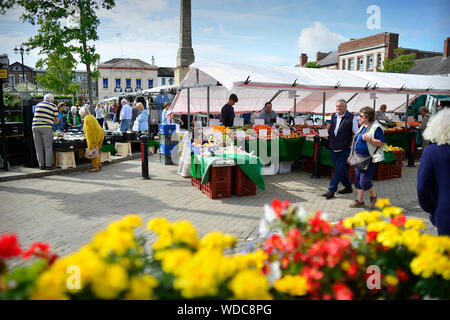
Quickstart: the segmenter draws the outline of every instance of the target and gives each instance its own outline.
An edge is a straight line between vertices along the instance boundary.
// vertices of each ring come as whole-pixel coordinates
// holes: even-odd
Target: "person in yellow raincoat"
[[[98,149],[98,155],[96,158],[92,158],[92,166],[93,168],[88,171],[91,172],[99,172],[102,167],[101,162],[100,154],[103,141],[105,133],[103,129],[99,124],[97,120],[94,116],[90,114],[89,107],[86,105],[81,108],[79,112],[81,116],[84,121],[83,129],[87,143],[88,150],[93,150],[96,146]]]

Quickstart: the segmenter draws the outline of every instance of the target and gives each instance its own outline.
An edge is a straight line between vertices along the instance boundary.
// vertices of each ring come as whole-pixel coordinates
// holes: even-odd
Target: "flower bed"
[[[41,243],[33,244],[29,250],[23,253],[14,234],[0,236],[0,299],[345,299],[421,299],[425,297],[448,299],[450,295],[450,237],[423,234],[419,230],[425,226],[422,220],[414,218],[406,219],[400,208],[390,205],[387,199],[377,201],[378,211],[363,211],[333,225],[319,211],[310,216],[287,201],[274,200],[270,206],[266,204],[264,218],[260,221],[261,242],[250,252],[226,255],[224,251],[235,246],[236,240],[233,236],[214,231],[199,239],[196,229],[187,221],[170,222],[164,218],[155,218],[148,221],[146,230],[156,233],[157,239],[150,247],[145,244],[145,237],[135,237],[134,229],[142,226],[141,217],[131,214],[109,225],[107,229],[97,234],[91,242],[69,256],[60,258],[51,253],[49,246]],[[24,259],[35,255],[38,259],[33,264],[8,271],[6,260],[23,255]]]

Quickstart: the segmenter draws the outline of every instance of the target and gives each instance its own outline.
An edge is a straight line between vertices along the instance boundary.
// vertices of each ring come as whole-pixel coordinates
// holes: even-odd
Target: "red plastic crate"
[[[400,178],[402,175],[402,164],[398,164],[400,165],[395,165],[391,167],[391,178]]]
[[[404,150],[401,150],[397,151],[392,151],[397,160],[396,159],[395,165],[402,165],[404,159],[404,155],[405,151]]]
[[[348,170],[349,176],[351,183],[354,183],[355,177],[355,171],[354,167],[352,167],[348,165]],[[330,179],[332,176],[334,171],[334,167],[331,167],[330,174]]]
[[[256,195],[256,184],[250,179],[247,176],[242,170],[239,166],[234,166],[232,170],[233,174],[232,179],[232,193],[236,195],[237,196],[249,196]]]
[[[374,176],[373,179],[378,181],[381,180],[386,180],[391,178],[391,171],[392,165],[389,163],[380,163],[378,166]]]
[[[200,190],[201,190],[201,180],[203,179],[199,178],[195,178],[191,176],[191,184],[196,187]]]
[[[211,167],[210,172],[210,180],[205,184],[201,185],[201,191],[206,194],[212,199],[228,198],[231,197],[231,166],[225,167]]]

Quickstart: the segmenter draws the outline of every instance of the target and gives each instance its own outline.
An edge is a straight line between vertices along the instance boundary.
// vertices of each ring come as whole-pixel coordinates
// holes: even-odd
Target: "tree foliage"
[[[310,62],[306,63],[304,67],[307,68],[321,68],[321,66],[315,61]]]
[[[59,93],[75,95],[80,88],[79,84],[73,82],[73,71],[76,61],[71,56],[67,57],[62,56],[55,52],[49,53],[47,58],[38,60],[36,64],[36,68],[43,68],[48,69],[46,73],[41,75],[37,75],[36,78],[40,85],[44,86],[48,89]]]
[[[38,33],[30,39],[26,44],[33,48],[39,48],[41,53],[49,56],[54,53],[64,57],[75,59],[73,55],[78,55],[81,63],[85,64],[88,76],[89,98],[91,105],[93,105],[92,90],[92,78],[96,79],[100,76],[97,70],[91,70],[92,66],[99,60],[99,56],[96,52],[95,45],[91,42],[98,40],[98,36],[97,29],[100,22],[96,12],[101,9],[111,10],[115,5],[115,0],[4,0],[0,2],[0,13],[4,13],[8,9],[19,6],[25,9],[21,17],[22,21],[31,23],[33,25],[39,25]]]
[[[415,60],[414,62],[415,56],[414,52],[408,54],[404,54],[405,48],[398,48],[393,51],[395,56],[393,59],[386,58],[383,62],[383,69],[377,68],[378,72],[401,73],[407,72],[409,68],[416,65]]]

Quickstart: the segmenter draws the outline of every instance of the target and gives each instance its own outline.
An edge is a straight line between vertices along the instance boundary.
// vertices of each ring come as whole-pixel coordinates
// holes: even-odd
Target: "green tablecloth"
[[[148,147],[155,146],[159,146],[159,141],[157,140],[149,140],[148,143]]]
[[[101,150],[101,151],[106,152],[116,152],[115,147],[114,145],[102,145]]]
[[[389,145],[396,146],[403,148],[406,152],[409,152],[410,143],[409,142],[409,133],[407,132],[384,132],[385,139],[387,144]]]
[[[278,139],[279,147],[279,161],[291,161],[300,159],[300,154],[301,148],[305,140],[304,136],[299,138],[291,139],[286,139],[282,138]],[[272,140],[265,140],[257,139],[259,140],[246,141],[245,150],[248,152],[254,151],[254,154],[261,157],[260,150],[263,150],[265,144],[267,148],[267,156],[270,157],[272,149]]]
[[[248,177],[251,180],[262,190],[265,190],[265,184],[264,177],[261,173],[262,169],[262,164],[260,158],[254,156],[235,154],[220,154],[213,157],[201,157],[201,163],[197,164],[195,162],[195,155],[191,155],[191,164],[190,171],[191,175],[195,178],[202,178],[202,184],[208,183],[209,177],[209,170],[215,159],[230,159],[235,161],[236,163]]]

